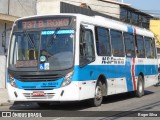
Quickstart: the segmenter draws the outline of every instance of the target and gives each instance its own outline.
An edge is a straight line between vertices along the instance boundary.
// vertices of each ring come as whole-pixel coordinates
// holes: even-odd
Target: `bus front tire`
[[[143,78],[140,74],[138,77],[138,81],[136,93],[136,97],[142,97],[144,94],[144,85]]]
[[[103,99],[102,88],[102,83],[99,81],[96,86],[95,91],[95,95],[93,99],[92,98],[90,102],[92,106],[96,107],[101,105]]]

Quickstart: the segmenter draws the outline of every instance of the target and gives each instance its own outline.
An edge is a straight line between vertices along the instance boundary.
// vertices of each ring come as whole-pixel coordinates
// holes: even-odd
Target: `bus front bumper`
[[[79,91],[80,91],[77,83],[72,82],[71,84],[65,87],[57,88],[59,89],[47,90],[26,90],[20,89],[13,87],[8,83],[7,82],[7,86],[9,98],[10,101],[75,101],[80,100],[79,97]]]

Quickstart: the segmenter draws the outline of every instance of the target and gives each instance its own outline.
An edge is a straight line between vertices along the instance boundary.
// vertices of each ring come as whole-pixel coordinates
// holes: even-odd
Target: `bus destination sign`
[[[50,18],[46,19],[40,19],[28,20],[24,20],[20,22],[19,21],[18,28],[27,29],[34,29],[41,28],[39,29],[44,28],[61,27],[64,27],[69,25],[69,18],[57,18],[59,19],[55,18]]]

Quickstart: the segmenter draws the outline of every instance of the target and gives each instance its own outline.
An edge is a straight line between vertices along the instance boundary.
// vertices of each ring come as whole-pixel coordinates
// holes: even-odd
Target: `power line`
[[[30,15],[27,10],[26,10],[22,4],[19,0],[17,0],[18,2],[27,14]]]

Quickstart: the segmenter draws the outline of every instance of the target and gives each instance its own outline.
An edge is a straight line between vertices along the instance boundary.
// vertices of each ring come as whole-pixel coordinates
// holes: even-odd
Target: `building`
[[[139,10],[134,8],[129,5],[124,3],[118,2],[120,0],[77,0],[73,1],[71,0],[48,0],[50,1],[42,0],[37,0],[37,13],[38,15],[49,14],[68,13],[80,13],[92,16],[94,15],[98,15],[115,19],[121,20],[121,21],[136,25],[137,26],[138,26],[149,29],[149,25],[150,19],[153,19],[154,17]],[[54,11],[53,9],[54,7]]]
[[[160,50],[160,20],[150,20],[150,29],[155,35],[156,40],[157,38],[156,44],[157,48],[159,48]],[[159,49],[159,53],[160,55],[160,51]]]
[[[160,63],[160,20],[151,20],[150,23],[150,29],[155,35],[156,41],[157,51],[158,55],[157,53],[158,57],[159,65]]]
[[[31,15],[35,15],[36,13],[36,0],[1,0],[0,9],[0,79],[0,88],[4,88],[5,86],[5,72],[6,58],[6,54],[8,47],[9,38],[12,25],[14,21],[18,18]],[[6,47],[2,46],[2,39],[4,40],[4,44],[6,44]]]

